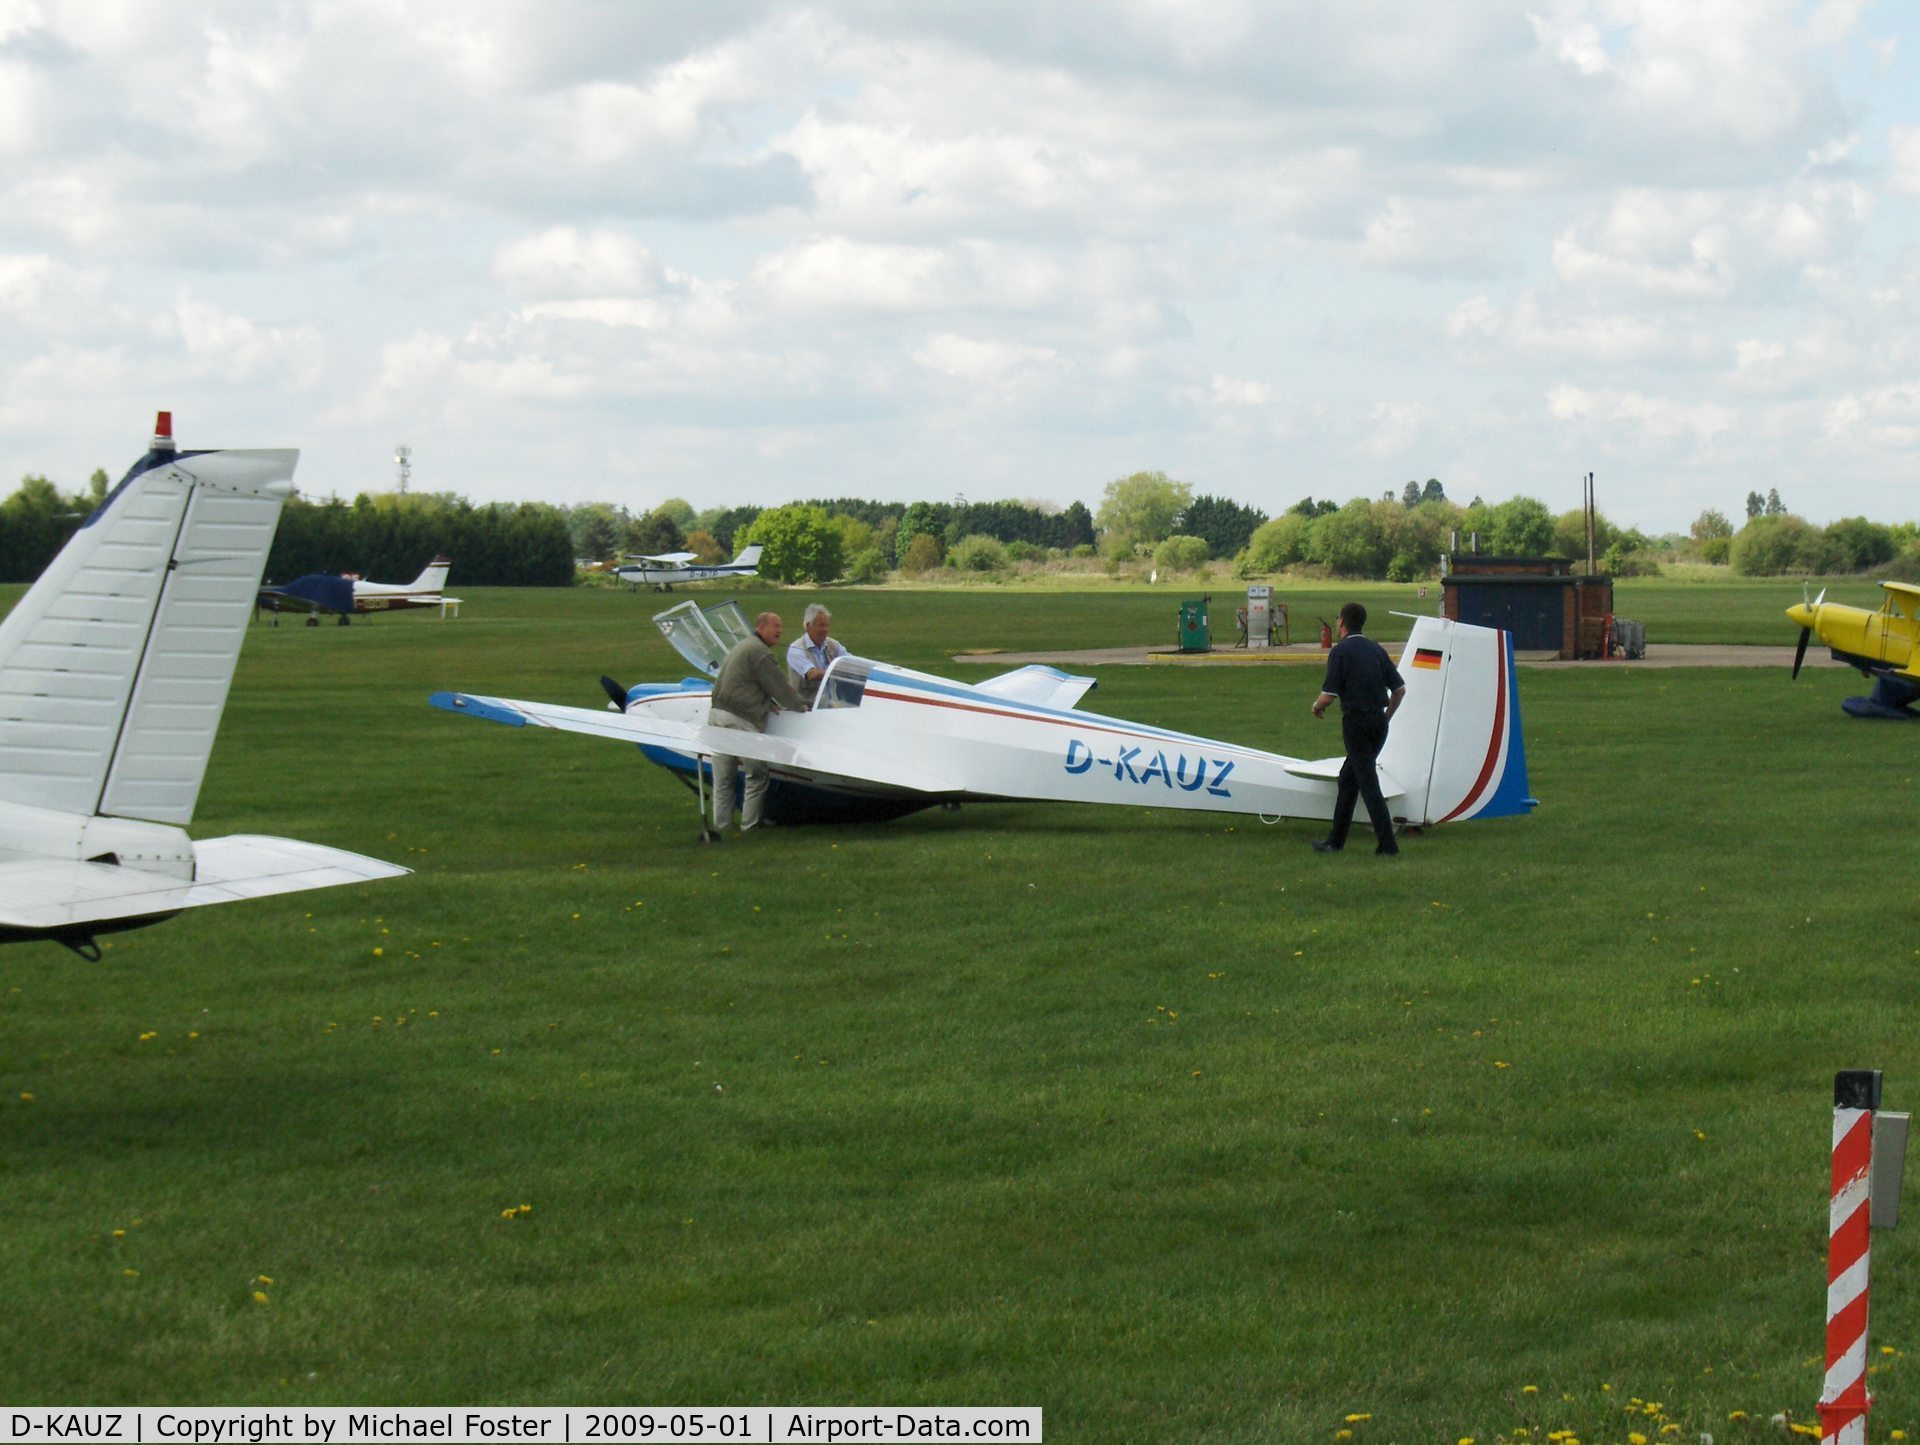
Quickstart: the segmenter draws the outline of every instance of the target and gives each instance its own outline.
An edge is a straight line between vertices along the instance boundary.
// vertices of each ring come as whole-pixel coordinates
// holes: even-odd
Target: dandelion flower
[[[30,1103],[34,1102],[34,1095],[30,1092],[23,1091],[19,1096],[21,1102],[26,1103]]]
[[[252,1294],[252,1298],[255,1303],[263,1306],[269,1302],[269,1296],[264,1292],[256,1289]]]

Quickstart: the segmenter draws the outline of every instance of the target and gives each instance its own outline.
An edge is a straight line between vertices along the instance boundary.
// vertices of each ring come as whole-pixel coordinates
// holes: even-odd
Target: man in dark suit
[[[1330,651],[1323,688],[1311,707],[1317,719],[1336,701],[1340,702],[1346,758],[1339,775],[1335,809],[1328,836],[1311,844],[1317,852],[1334,852],[1343,849],[1358,798],[1364,800],[1375,834],[1377,855],[1396,856],[1399,850],[1379,781],[1377,759],[1387,739],[1389,721],[1405,696],[1405,682],[1384,649],[1363,633],[1367,613],[1362,605],[1352,601],[1340,608],[1339,641]]]

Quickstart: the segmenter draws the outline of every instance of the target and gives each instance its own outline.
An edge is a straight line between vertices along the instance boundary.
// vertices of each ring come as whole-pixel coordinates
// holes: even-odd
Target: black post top
[[[1834,1107],[1877,1111],[1880,1106],[1882,1090],[1882,1071],[1854,1069],[1837,1071],[1834,1082]]]

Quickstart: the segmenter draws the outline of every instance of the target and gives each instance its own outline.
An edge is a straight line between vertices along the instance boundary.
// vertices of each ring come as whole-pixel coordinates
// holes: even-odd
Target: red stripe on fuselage
[[[1479,801],[1491,778],[1500,755],[1504,737],[1508,638],[1503,633],[1500,640],[1498,664],[1496,670],[1496,705],[1494,722],[1487,753],[1478,776],[1467,797],[1438,822],[1450,821]]]
[[[1207,746],[1248,755],[1261,755],[1256,751],[1214,740],[1182,735],[1171,736],[1102,725],[1085,717],[1059,717],[1031,714],[977,704],[930,697],[918,693],[896,692],[869,684],[865,691],[866,696],[1019,720],[1050,724],[1162,743],[1181,743]]]

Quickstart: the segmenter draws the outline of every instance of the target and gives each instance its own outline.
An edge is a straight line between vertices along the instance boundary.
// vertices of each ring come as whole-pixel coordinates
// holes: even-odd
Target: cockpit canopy
[[[752,635],[752,628],[738,602],[733,600],[703,608],[696,601],[686,600],[655,615],[653,620],[666,638],[687,661],[708,676],[716,676],[721,662],[734,645]]]
[[[815,711],[842,708],[854,708],[860,705],[874,662],[848,654],[834,660],[822,680],[814,706]]]

